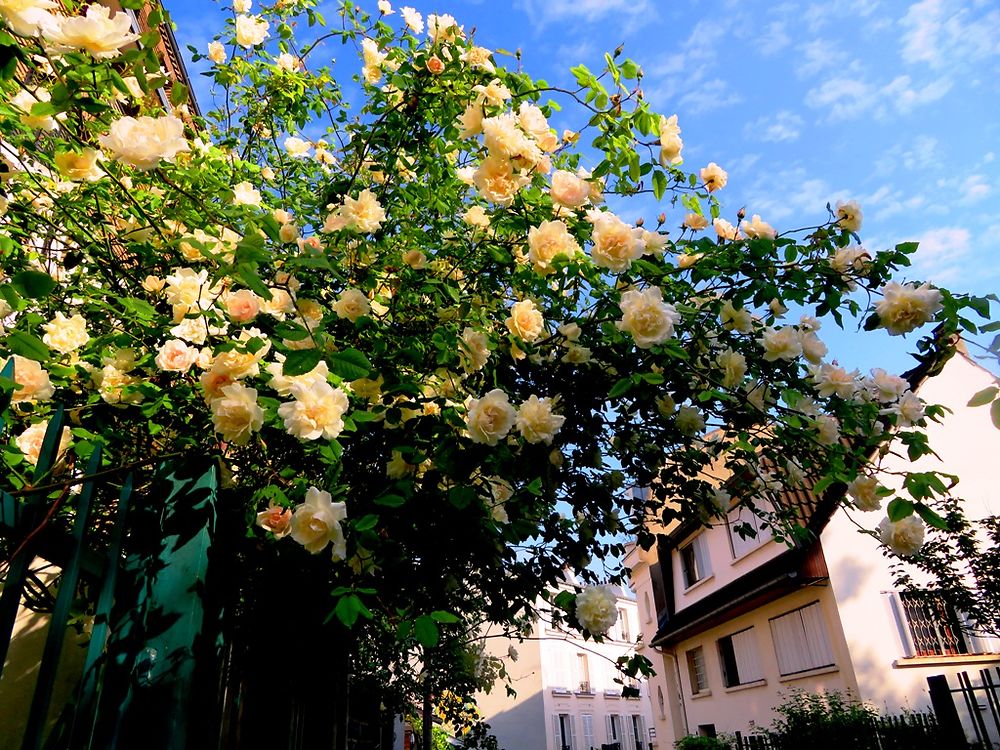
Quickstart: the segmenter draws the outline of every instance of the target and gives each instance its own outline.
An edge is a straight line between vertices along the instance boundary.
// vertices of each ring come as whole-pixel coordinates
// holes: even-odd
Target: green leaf
[[[322,358],[322,352],[317,349],[306,349],[302,350],[296,350],[289,352],[283,364],[283,374],[287,377],[302,375],[308,373],[317,366]]]
[[[27,332],[15,330],[10,332],[7,337],[6,342],[7,347],[12,353],[20,355],[29,359],[40,361],[45,361],[49,359],[50,353],[48,347],[37,337]]]
[[[452,488],[449,492],[449,501],[456,509],[464,509],[476,498],[477,494],[474,488],[463,486]]]
[[[354,529],[359,532],[370,530],[378,524],[379,518],[376,514],[368,514],[363,517],[354,523]]]
[[[30,270],[26,270],[14,275],[12,279],[13,285],[22,296],[34,299],[40,299],[48,296],[56,286],[56,281],[47,273]]]
[[[347,380],[355,380],[366,377],[372,371],[372,366],[369,360],[360,351],[353,349],[346,349],[328,355],[327,359],[331,372]]]
[[[916,504],[914,507],[917,513],[928,526],[942,530],[949,530],[948,522],[933,510],[924,504]]]
[[[353,594],[349,594],[340,598],[335,608],[334,613],[341,622],[348,628],[352,627],[358,619],[359,615],[363,615],[370,620],[372,614],[363,603],[359,597]]]
[[[615,383],[608,394],[608,398],[615,398],[625,394],[633,387],[630,378],[623,378]]]
[[[972,407],[982,406],[992,402],[997,394],[1000,390],[997,386],[990,386],[978,392],[971,398],[967,404],[967,406]]]
[[[887,505],[887,514],[891,522],[896,522],[912,514],[915,508],[914,503],[902,498],[895,498]]]
[[[994,425],[997,429],[1000,429],[1000,400],[998,400],[993,402],[990,412],[992,421]]]
[[[170,103],[175,107],[180,105],[187,101],[188,97],[188,87],[176,80],[172,86],[170,94]]]
[[[406,503],[405,498],[396,494],[387,494],[379,497],[374,500],[374,504],[386,507],[395,508],[400,507]]]
[[[653,173],[652,179],[654,195],[657,200],[661,200],[667,188],[667,179],[664,173],[658,170]]]
[[[437,625],[432,617],[428,615],[422,615],[416,619],[414,626],[416,640],[426,647],[433,647],[437,645],[439,641],[439,631]]]
[[[431,613],[431,618],[438,623],[446,624],[459,623],[461,618],[449,612],[440,610],[436,610]]]

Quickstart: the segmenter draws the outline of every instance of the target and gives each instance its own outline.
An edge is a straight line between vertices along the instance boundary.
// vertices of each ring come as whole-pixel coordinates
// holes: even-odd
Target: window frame
[[[716,642],[724,686],[728,689],[741,687],[765,681],[759,660],[759,654],[757,650],[757,640],[754,636],[748,641],[750,650],[746,656],[752,663],[744,666],[755,666],[757,671],[754,675],[740,675],[739,662],[737,651],[734,645],[734,638],[744,633],[752,632],[756,629],[752,625],[719,638]],[[723,646],[724,643],[728,644],[728,654]],[[731,677],[735,676],[736,680],[732,682]]]
[[[697,534],[685,544],[678,546],[678,553],[681,564],[681,572],[685,592],[712,576],[711,557],[708,551],[708,546],[704,531]],[[692,570],[686,558],[688,551],[690,551],[690,558],[694,568],[693,573],[698,577],[691,579]]]
[[[699,645],[695,647],[687,650],[685,654],[688,671],[689,686],[691,697],[699,696],[710,692],[707,668],[703,645]],[[695,681],[698,674],[696,661],[699,657],[695,655],[700,655],[701,676],[703,679],[703,686],[701,681]]]
[[[822,616],[822,607],[819,600],[814,601],[768,619],[778,669],[781,677],[788,677],[812,671],[837,666],[836,658],[825,620]],[[779,645],[779,641],[783,647],[786,641],[785,635],[779,638],[775,630],[775,622],[789,618],[798,614],[798,621],[801,631],[803,650],[807,655],[815,657],[815,661],[823,663],[815,663],[803,668],[783,672],[782,657],[787,653]],[[817,608],[819,629],[818,633],[826,647],[831,661],[824,662],[819,653],[810,648],[810,636],[803,613],[813,607]]]

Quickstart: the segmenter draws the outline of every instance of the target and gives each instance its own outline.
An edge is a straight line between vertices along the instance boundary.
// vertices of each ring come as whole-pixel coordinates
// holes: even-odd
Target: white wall
[[[883,555],[875,540],[859,532],[856,522],[869,529],[877,525],[885,513],[848,512],[838,510],[822,537],[834,590],[862,697],[893,711],[902,708],[920,709],[929,705],[926,677],[937,674],[953,675],[962,669],[977,672],[981,667],[1000,663],[1000,657],[933,657],[906,659],[886,593],[895,589],[889,565],[896,561]],[[958,354],[947,363],[942,374],[925,382],[918,393],[926,402],[943,404],[954,411],[940,424],[931,423],[927,430],[931,446],[941,458],[924,457],[912,465],[903,457],[889,457],[884,466],[890,470],[928,470],[934,468],[958,475],[961,481],[952,494],[964,499],[966,514],[974,519],[1000,512],[1000,484],[996,480],[996,468],[1000,455],[1000,432],[992,426],[987,408],[969,408],[965,404],[974,393],[995,382],[989,374]],[[887,487],[899,486],[886,474],[881,480]]]

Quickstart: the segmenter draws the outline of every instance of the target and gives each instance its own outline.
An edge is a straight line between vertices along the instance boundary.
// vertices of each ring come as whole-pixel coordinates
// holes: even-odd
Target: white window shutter
[[[570,746],[571,750],[578,750],[578,746],[576,722],[576,718],[573,714],[568,717],[569,721],[570,731]]]
[[[732,645],[739,675],[739,680],[742,685],[751,682],[764,678],[759,663],[755,639],[754,627],[732,635]]]
[[[704,531],[693,541],[696,564],[698,571],[698,578],[699,580],[712,574],[712,570],[710,557],[708,553],[707,542]]]
[[[554,750],[563,750],[560,726],[559,714],[553,714],[552,717],[553,739],[553,746]]]
[[[606,717],[606,726],[607,744],[611,744],[615,741],[613,728],[612,717],[609,713]]]
[[[896,629],[900,642],[901,649],[904,657],[913,657],[916,653],[914,645],[902,603],[897,592],[884,592],[891,616],[896,626]]]
[[[593,716],[590,714],[583,714],[581,718],[583,727],[583,746],[582,750],[592,750],[594,743],[594,739]]]
[[[635,726],[631,716],[624,716],[627,727],[627,735],[629,739],[627,746],[629,750],[635,750],[636,744]]]
[[[815,667],[827,666],[835,663],[831,644],[828,637],[819,602],[800,609],[807,648],[811,657],[811,664]]]

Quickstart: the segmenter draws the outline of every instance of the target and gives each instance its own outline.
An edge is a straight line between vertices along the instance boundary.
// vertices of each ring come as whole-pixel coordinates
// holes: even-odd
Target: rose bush
[[[848,201],[794,235],[720,205],[729,175],[716,163],[685,170],[678,115],[661,116],[642,97],[640,65],[612,54],[597,75],[579,65],[568,88],[537,81],[481,45],[452,16],[367,10],[347,0],[329,27],[312,0],[284,0],[258,12],[243,1],[204,51],[219,98],[203,119],[191,115],[183,86],[173,86],[168,109],[155,92],[169,83],[153,51],[156,31],[136,41],[125,18],[95,7],[58,17],[53,2],[0,3],[5,51],[0,116],[3,186],[0,363],[12,362],[13,417],[5,429],[6,490],[27,486],[43,426],[57,402],[75,415],[64,442],[72,475],[99,444],[108,470],[183,455],[214,456],[261,539],[324,556],[337,619],[393,653],[398,669],[384,679],[387,688],[412,676],[410,654],[430,655],[443,637],[467,637],[489,622],[515,633],[569,568],[589,582],[603,559],[618,581],[623,530],[652,545],[646,522],[713,517],[722,498],[751,502],[760,489],[798,483],[818,494],[851,485],[850,504],[867,511],[881,505],[870,456],[896,430],[915,458],[931,448],[914,436],[925,419],[942,416],[881,370],[868,375],[832,367],[817,319],[842,327],[856,319],[898,335],[938,325],[917,347],[929,361],[988,302],[894,277],[917,247],[861,248],[861,208]],[[918,553],[924,524],[944,525],[933,507],[945,484],[921,482],[888,503],[889,517],[871,535],[901,555]],[[555,607],[597,635],[614,621],[597,593]],[[561,105],[577,130],[557,134],[548,121]],[[777,510],[770,522],[794,539],[798,522]],[[709,477],[714,465],[733,476],[724,490]]]

